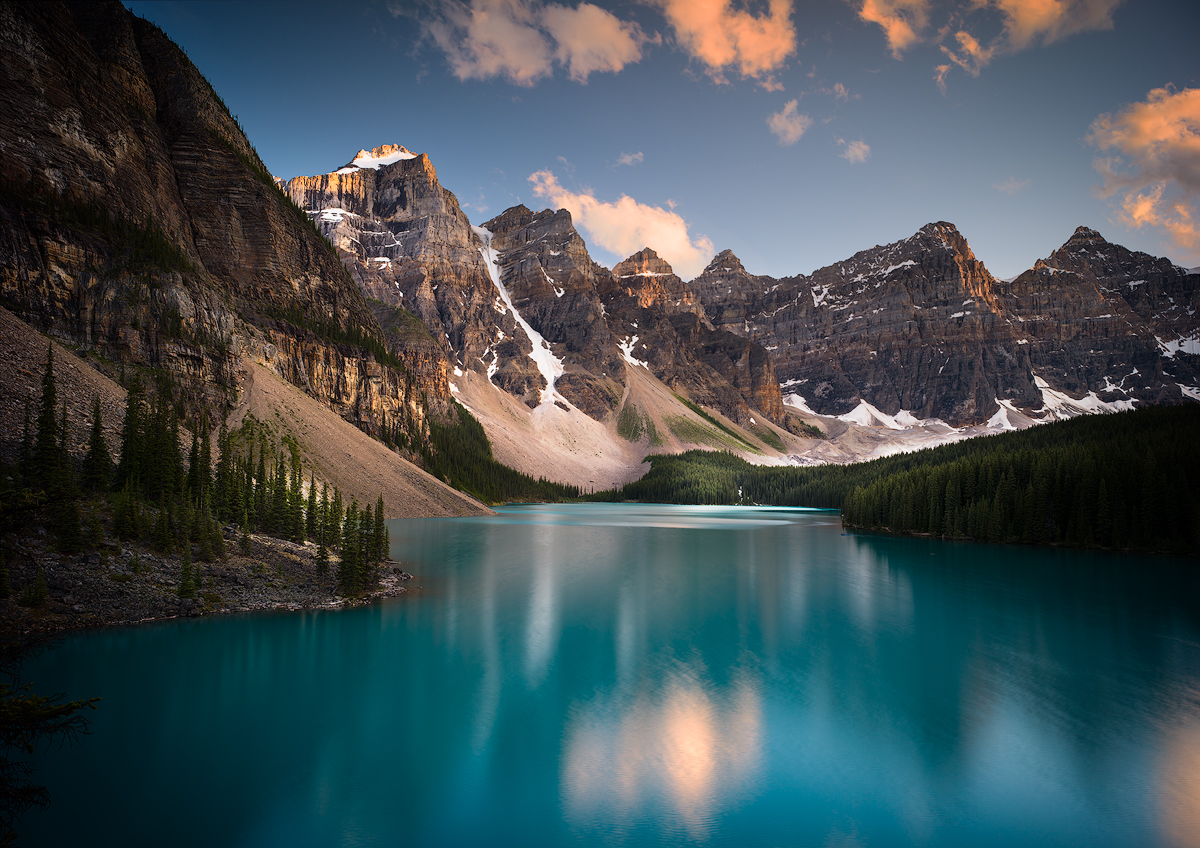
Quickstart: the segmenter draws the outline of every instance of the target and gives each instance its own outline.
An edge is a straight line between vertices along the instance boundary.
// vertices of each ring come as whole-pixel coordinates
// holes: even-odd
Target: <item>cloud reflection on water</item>
[[[662,679],[659,688],[639,693],[627,702],[618,694],[577,707],[566,729],[562,787],[568,814],[577,825],[599,829],[631,827],[668,810],[693,841],[707,837],[714,815],[744,801],[762,762],[762,706],[758,683],[744,673],[723,691],[711,684],[698,664],[676,665]]]

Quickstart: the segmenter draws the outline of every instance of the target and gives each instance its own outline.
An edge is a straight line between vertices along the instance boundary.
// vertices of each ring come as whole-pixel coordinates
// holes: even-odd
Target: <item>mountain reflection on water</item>
[[[393,549],[424,586],[417,596],[343,612],[234,617],[76,636],[38,665],[38,687],[105,697],[93,734],[79,746],[43,756],[40,768],[56,799],[53,813],[31,817],[30,846],[120,834],[111,844],[153,845],[167,828],[176,844],[637,845],[1060,845],[1200,847],[1200,620],[1192,562],[843,534],[835,513],[782,509],[592,505],[508,507],[495,517],[391,522]]]

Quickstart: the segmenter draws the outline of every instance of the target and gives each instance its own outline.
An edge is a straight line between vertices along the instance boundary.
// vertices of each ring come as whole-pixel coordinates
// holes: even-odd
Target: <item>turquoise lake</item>
[[[491,518],[390,521],[392,555],[418,576],[419,593],[348,611],[224,616],[74,635],[27,670],[38,691],[102,697],[90,737],[37,756],[38,774],[55,799],[48,810],[26,815],[20,845],[221,846],[661,846],[1200,846],[1200,604],[1195,562],[844,534],[836,513],[786,509],[600,505],[510,506]]]

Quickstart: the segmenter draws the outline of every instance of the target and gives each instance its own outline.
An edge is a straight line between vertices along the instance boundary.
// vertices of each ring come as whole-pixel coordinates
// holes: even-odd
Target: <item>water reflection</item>
[[[1171,729],[1168,735],[1161,775],[1161,803],[1164,833],[1180,848],[1200,848],[1200,718],[1193,717],[1188,721]],[[1200,696],[1200,688],[1195,693]]]
[[[656,817],[680,822],[689,840],[707,839],[715,814],[743,802],[752,792],[762,761],[762,706],[757,684],[743,674],[725,691],[717,690],[697,665],[679,665],[669,671],[654,691],[639,693],[627,701],[617,696],[577,706],[567,727],[562,783],[568,814],[579,826],[604,830],[626,828]]]
[[[425,590],[415,597],[335,614],[230,618],[75,637],[37,668],[39,689],[104,697],[94,736],[42,764],[56,801],[31,846],[84,843],[95,833],[119,833],[125,846],[156,845],[168,831],[179,845],[673,845],[677,844],[927,846],[1000,845],[1200,848],[1200,612],[1195,571],[1158,560],[845,535],[827,514],[790,511],[581,506],[514,508],[495,518],[393,522],[393,554],[411,564]]]

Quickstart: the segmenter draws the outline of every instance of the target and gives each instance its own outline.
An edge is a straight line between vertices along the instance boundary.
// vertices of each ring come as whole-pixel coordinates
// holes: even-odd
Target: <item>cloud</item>
[[[853,164],[860,164],[865,162],[870,156],[870,146],[861,140],[854,141],[847,143],[839,139],[839,145],[846,145],[846,149],[838,155]]]
[[[448,2],[444,7],[444,17],[424,24],[427,32],[445,53],[453,72],[460,80],[481,79],[502,76],[519,85],[530,85],[552,72],[552,58],[549,44],[535,24],[534,16],[529,6],[520,0],[473,0],[471,6],[461,2]]]
[[[615,202],[598,201],[590,192],[576,193],[561,186],[552,172],[543,169],[528,176],[535,195],[546,199],[555,207],[568,209],[576,224],[586,232],[589,239],[599,247],[622,257],[628,256],[645,247],[650,247],[666,260],[681,277],[690,278],[699,274],[715,253],[712,241],[705,237],[690,238],[685,220],[675,212],[641,203],[624,194]]]
[[[584,84],[592,72],[617,72],[642,58],[641,46],[648,40],[636,23],[622,21],[607,11],[587,2],[572,8],[555,4],[543,5],[527,0],[446,0],[441,4],[442,16],[423,22],[424,31],[447,56],[452,72],[461,80],[503,77],[516,84],[530,86],[553,73],[555,62],[565,66],[571,79]]]
[[[796,50],[796,34],[791,20],[792,4],[789,0],[768,0],[767,9],[759,16],[742,9],[733,9],[729,0],[648,0],[659,8],[674,32],[675,40],[684,51],[704,64],[708,73],[716,81],[724,81],[723,71],[736,70],[744,78],[751,77],[764,80],[770,91],[779,84],[769,76],[781,68],[786,58]]]
[[[1113,28],[1113,12],[1123,0],[940,0],[851,0],[861,20],[882,27],[893,58],[900,59],[906,50],[926,40],[931,18],[935,11],[942,13],[949,22],[930,37],[950,62],[935,67],[935,81],[944,92],[947,73],[956,66],[976,77],[996,56],[1014,53],[1039,44],[1046,45],[1080,32]],[[985,42],[964,25],[968,15],[988,9],[1000,17],[1001,32]],[[943,42],[952,35],[951,46]]]
[[[1018,180],[1016,177],[1011,177],[999,183],[993,184],[993,188],[1001,192],[1011,196],[1015,194],[1025,187],[1031,184],[1031,180],[1027,178]]]
[[[1147,226],[1161,227],[1169,234],[1173,243],[1192,257],[1200,256],[1200,239],[1195,222],[1196,198],[1200,196],[1200,89],[1177,90],[1166,87],[1150,90],[1145,101],[1131,104],[1116,114],[1102,114],[1092,124],[1086,139],[1093,146],[1112,155],[1095,159],[1093,164],[1104,180],[1100,195],[1107,198],[1122,193],[1119,216],[1125,225],[1136,228]]]
[[[984,47],[976,38],[966,31],[959,31],[954,35],[959,47],[958,53],[943,44],[939,48],[951,61],[972,76],[978,77],[981,69],[990,63],[998,48],[995,43],[988,47]],[[944,71],[938,85],[944,90]]]
[[[1112,14],[1123,0],[986,0],[986,4],[998,10],[1004,18],[1004,36],[1008,49],[1015,51],[1031,46],[1035,41],[1048,44],[1082,31],[1113,28]]]
[[[644,155],[641,151],[633,153],[622,152],[616,162],[616,166],[632,166],[640,164],[644,161]]]
[[[894,58],[900,59],[902,52],[920,41],[922,31],[928,26],[931,0],[860,0],[856,4],[859,18],[865,22],[879,25],[884,31],[886,40]]]
[[[567,67],[570,78],[578,82],[586,82],[588,75],[596,71],[619,72],[627,65],[638,62],[642,58],[641,45],[647,40],[636,23],[622,21],[609,12],[589,3],[582,3],[574,9],[558,5],[547,5],[543,14],[543,25],[557,43],[555,58]]]
[[[812,120],[807,114],[797,114],[798,100],[794,99],[787,102],[783,110],[772,114],[767,118],[767,123],[772,133],[778,137],[781,146],[789,146],[797,142],[812,124]]]

